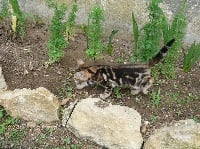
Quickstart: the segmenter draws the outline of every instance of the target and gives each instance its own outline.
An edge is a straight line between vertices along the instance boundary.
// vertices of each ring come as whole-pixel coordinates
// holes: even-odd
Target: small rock
[[[25,69],[23,74],[25,75],[29,74],[28,70],[26,69]]]
[[[68,121],[66,127],[78,137],[92,141],[93,141],[102,146],[112,149],[122,149],[120,148],[129,149],[140,149],[143,142],[143,140],[140,132],[141,118],[140,114],[135,110],[131,108],[126,107],[117,105],[112,105],[105,102],[100,99],[96,98],[88,98],[84,99],[77,103],[75,107],[70,106],[69,108],[65,109],[63,119],[65,119],[68,117],[65,115],[70,115],[71,112],[71,116]],[[102,106],[102,104],[105,105],[107,106]],[[65,122],[67,121],[62,121]]]
[[[30,71],[34,70],[33,69],[33,65],[31,61],[30,60],[29,66],[28,66]]]
[[[189,119],[190,120],[182,120],[177,122],[171,126],[170,127],[166,127],[156,130],[154,134],[148,139],[144,146],[145,148],[146,149],[189,149],[199,149],[200,147],[200,125],[199,123],[195,123],[193,120]]]
[[[4,77],[2,73],[2,68],[0,66],[0,90],[6,90],[7,89],[7,85],[5,81]]]
[[[66,105],[70,100],[70,98],[66,98],[62,100],[60,105]]]
[[[57,108],[58,110],[59,104],[58,99],[50,92],[46,89],[42,87],[38,88],[34,90],[28,89],[17,89],[13,91],[5,91],[0,93],[0,105],[1,105],[9,112],[11,116],[15,117],[19,117],[29,121],[39,121],[50,122],[59,120],[57,113]]]
[[[35,128],[37,126],[36,122],[35,122],[29,121],[31,122],[27,122],[27,127],[31,128]]]

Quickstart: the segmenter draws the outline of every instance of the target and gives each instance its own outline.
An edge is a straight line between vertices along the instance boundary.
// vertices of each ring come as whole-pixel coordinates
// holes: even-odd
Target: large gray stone
[[[166,126],[163,128],[156,130],[154,134],[151,136],[150,137],[145,144],[145,149],[200,149],[200,123],[196,123],[192,120],[181,120],[169,127]]]
[[[50,92],[46,89],[42,87],[33,90],[29,89],[17,89],[13,91],[9,91],[1,92],[0,95],[0,105],[2,105],[12,117],[19,117],[29,121],[41,121],[50,122],[59,120],[57,113],[57,108],[58,110],[59,104],[58,99]]]
[[[7,89],[7,85],[5,81],[4,77],[2,73],[2,68],[0,66],[0,92],[2,90],[6,90]]]
[[[100,145],[112,149],[140,149],[143,141],[142,137],[140,132],[141,118],[140,114],[135,110],[130,108],[117,105],[112,105],[104,102],[97,98],[88,98],[82,100],[78,102],[74,109],[72,107],[72,106],[65,110],[63,120],[63,125],[65,125],[68,113],[70,113],[72,108],[73,110],[66,126],[72,132],[78,137],[84,139],[88,139],[95,142]]]

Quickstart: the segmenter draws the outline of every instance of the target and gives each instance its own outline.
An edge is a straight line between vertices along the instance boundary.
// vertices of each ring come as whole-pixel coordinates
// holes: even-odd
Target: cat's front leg
[[[105,99],[111,96],[113,89],[110,87],[105,87],[105,90],[103,94],[100,94],[100,98],[103,99]]]

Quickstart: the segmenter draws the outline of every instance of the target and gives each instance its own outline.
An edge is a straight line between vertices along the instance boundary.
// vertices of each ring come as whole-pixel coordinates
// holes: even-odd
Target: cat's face
[[[81,89],[87,86],[95,84],[92,79],[92,78],[96,72],[97,70],[98,69],[94,66],[89,67],[87,68],[83,68],[84,63],[85,62],[81,61],[76,62],[78,63],[78,68],[81,70],[79,71],[74,74],[74,78],[73,78],[75,82],[77,89]]]
[[[81,89],[85,87],[91,85],[88,83],[93,83],[90,81],[92,78],[92,74],[87,71],[87,69],[85,70],[83,70],[75,73],[74,75],[74,79],[77,89]]]

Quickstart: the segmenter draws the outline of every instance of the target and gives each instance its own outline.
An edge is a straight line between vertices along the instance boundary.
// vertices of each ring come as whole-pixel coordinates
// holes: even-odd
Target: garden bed
[[[112,41],[115,49],[113,56],[103,55],[102,59],[94,61],[87,59],[85,52],[87,47],[86,36],[82,33],[77,33],[73,41],[71,39],[69,47],[65,51],[64,57],[58,62],[51,65],[46,65],[49,59],[48,54],[47,43],[49,35],[48,30],[46,25],[41,25],[39,26],[32,23],[27,26],[27,34],[24,40],[21,40],[14,37],[8,25],[1,22],[0,27],[0,62],[9,90],[13,90],[19,88],[29,88],[34,89],[38,87],[45,87],[57,96],[62,100],[68,98],[72,101],[85,98],[91,95],[94,97],[98,97],[103,90],[100,88],[86,88],[82,90],[76,90],[72,77],[77,67],[76,62],[77,59],[84,59],[88,65],[97,64],[112,64],[128,62],[129,57],[132,53],[133,46],[131,39],[124,39],[116,38]],[[107,101],[112,103],[130,107],[135,109],[141,114],[143,122],[148,121],[147,131],[143,136],[145,141],[154,130],[175,120],[193,119],[199,122],[200,120],[200,88],[200,63],[198,62],[189,73],[183,73],[182,67],[183,61],[183,53],[180,53],[180,56],[176,66],[177,72],[177,78],[165,80],[164,77],[160,76],[158,81],[155,82],[148,95],[140,95],[134,96],[130,94],[130,91],[124,90],[112,95]],[[49,127],[45,124],[39,124],[31,128],[27,126],[27,122],[20,120],[13,126],[8,128],[5,134],[0,135],[0,139],[4,140],[1,147],[6,148],[12,147],[17,148],[23,147],[30,148],[36,147],[41,148],[54,148],[58,147],[62,148],[68,143],[68,147],[77,146],[82,146],[79,148],[101,148],[89,142],[80,141],[58,123]],[[13,130],[23,131],[21,138],[17,144],[12,140],[12,136],[10,135]],[[35,136],[41,135],[42,133],[41,140],[37,140]]]

